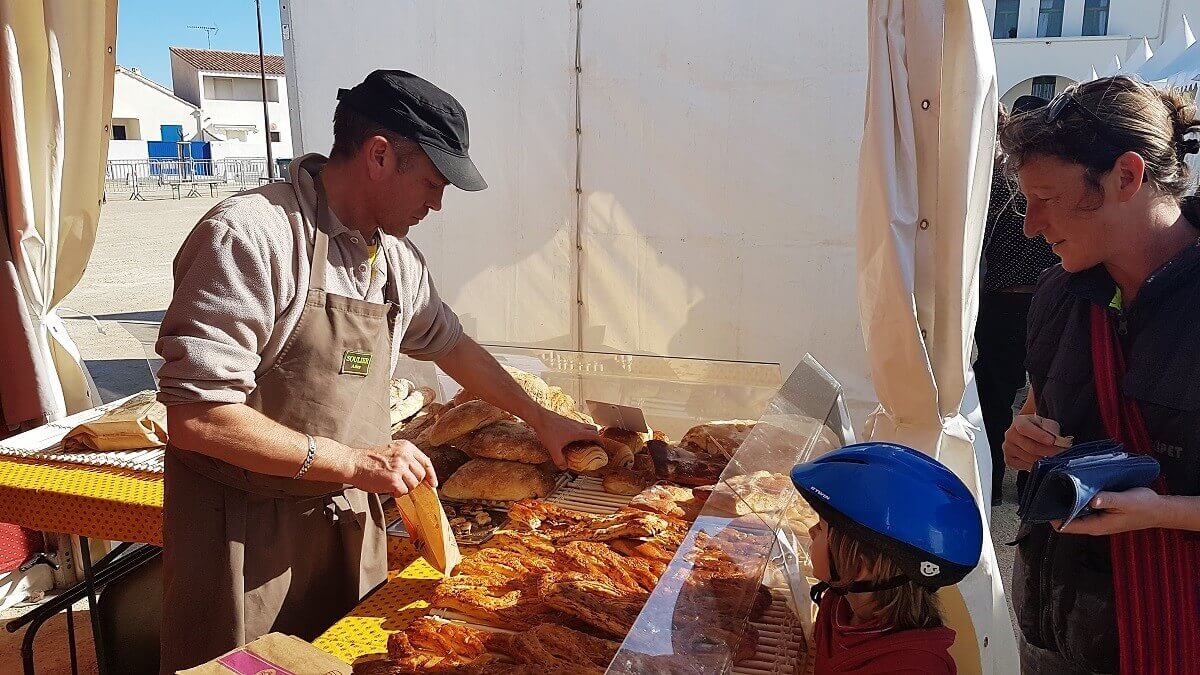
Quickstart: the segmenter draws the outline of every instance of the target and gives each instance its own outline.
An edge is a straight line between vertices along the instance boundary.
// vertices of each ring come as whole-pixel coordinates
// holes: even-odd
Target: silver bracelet
[[[304,476],[310,468],[315,459],[317,448],[316,442],[313,436],[306,434],[308,442],[308,452],[304,462],[293,479],[298,480]]]

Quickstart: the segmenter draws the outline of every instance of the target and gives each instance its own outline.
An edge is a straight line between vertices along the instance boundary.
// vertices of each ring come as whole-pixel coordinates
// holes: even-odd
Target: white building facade
[[[1009,106],[1021,95],[1028,94],[1051,97],[1073,82],[1091,79],[1093,70],[1101,77],[1119,72],[1135,73],[1147,55],[1146,50],[1157,50],[1183,24],[1185,16],[1194,19],[1200,18],[1200,0],[984,0],[992,30],[1001,102]]]
[[[114,79],[114,90],[112,118],[109,130],[110,142],[108,156],[109,160],[146,160],[148,156],[147,141],[190,140],[196,133],[198,107],[174,95],[172,91],[145,77],[137,70],[118,66]]]
[[[171,47],[172,83],[176,95],[198,107],[202,111],[206,140],[213,140],[213,160],[229,157],[266,157],[266,144],[258,53],[192,49]],[[283,58],[279,55],[265,55],[265,67],[270,128],[265,130],[270,136],[274,158],[291,158],[292,140]]]

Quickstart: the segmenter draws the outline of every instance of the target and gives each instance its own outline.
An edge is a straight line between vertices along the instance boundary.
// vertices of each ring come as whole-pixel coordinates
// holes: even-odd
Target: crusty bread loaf
[[[693,450],[719,456],[730,457],[752,431],[756,423],[752,420],[732,420],[728,421],[715,421],[695,426],[686,433],[682,439],[680,445]]]
[[[426,433],[433,425],[446,407],[442,403],[432,402],[426,405],[419,413],[407,422],[393,429],[392,439],[397,440],[407,440],[417,445],[421,445],[417,440],[422,433]]]
[[[407,386],[402,384],[397,387],[397,383],[406,383],[406,380],[393,380],[392,395],[404,394],[403,398],[394,397],[391,399],[390,418],[393,430],[398,430],[399,426],[413,418],[424,409],[426,405],[434,401],[435,395],[432,389],[421,387],[412,387],[410,382]]]
[[[445,411],[438,419],[429,432],[428,442],[433,446],[450,444],[463,436],[496,422],[510,418],[508,413],[482,400],[472,400]]]
[[[575,472],[596,471],[609,464],[609,456],[600,445],[592,442],[579,442],[568,445],[563,453],[567,463],[567,468]]]
[[[471,459],[469,455],[456,448],[449,446],[439,446],[430,449],[427,454],[433,465],[439,484],[445,483],[454,473]]]
[[[459,446],[472,457],[501,460],[514,461],[530,464],[540,464],[551,460],[550,452],[539,441],[535,432],[523,422],[512,420],[506,420],[491,424],[476,431]]]
[[[522,499],[547,497],[555,488],[555,474],[544,465],[538,466],[516,462],[487,459],[473,459],[460,467],[441,487],[440,492],[446,498],[458,500],[478,500],[513,501]]]

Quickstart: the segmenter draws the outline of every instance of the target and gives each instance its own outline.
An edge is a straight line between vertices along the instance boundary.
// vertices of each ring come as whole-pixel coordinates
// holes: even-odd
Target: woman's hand
[[[1033,414],[1022,414],[1015,417],[1013,422],[1005,434],[1003,448],[1006,464],[1015,469],[1028,471],[1038,459],[1058,454],[1065,449],[1056,446],[1055,442],[1060,429],[1056,421]]]
[[[1163,517],[1170,509],[1166,509],[1163,496],[1148,488],[1141,487],[1119,492],[1100,492],[1091,500],[1090,505],[1097,513],[1081,517],[1060,528],[1061,521],[1052,521],[1052,525],[1061,532],[1070,534],[1107,535],[1137,530],[1164,526]]]

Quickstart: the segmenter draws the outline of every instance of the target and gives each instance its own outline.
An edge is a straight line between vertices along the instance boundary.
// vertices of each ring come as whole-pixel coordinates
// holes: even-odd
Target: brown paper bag
[[[260,675],[264,673],[275,675],[351,675],[352,667],[331,655],[321,651],[308,642],[296,637],[279,633],[271,633],[200,666],[177,672],[181,675]]]
[[[144,391],[137,394],[121,405],[103,414],[100,418],[77,426],[64,437],[63,446],[67,452],[100,452],[156,448],[165,446],[167,441],[166,407],[158,402],[154,391]]]
[[[430,565],[445,575],[449,576],[461,561],[461,556],[456,539],[436,491],[426,483],[422,483],[407,495],[395,497],[395,499],[406,528],[415,547]]]

